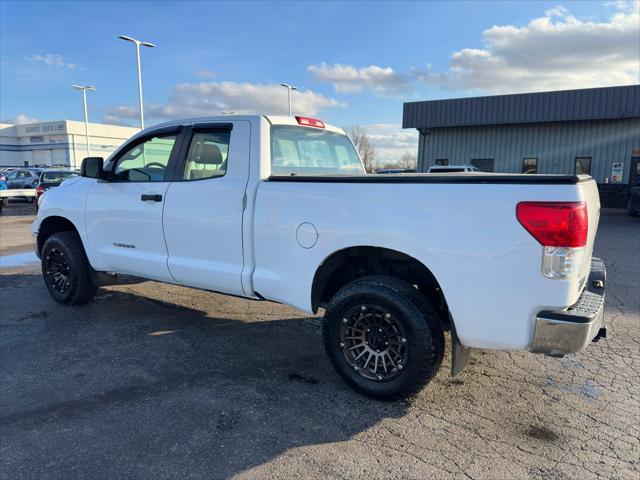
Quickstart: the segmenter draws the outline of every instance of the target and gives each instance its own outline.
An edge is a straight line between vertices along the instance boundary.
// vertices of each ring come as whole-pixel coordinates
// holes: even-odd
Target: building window
[[[481,171],[486,172],[493,172],[494,170],[494,159],[472,159],[470,163]]]
[[[591,175],[591,163],[592,157],[576,157],[575,162],[575,166],[574,173],[577,175],[582,174]]]
[[[33,143],[43,143],[44,141],[44,137],[42,136],[33,136],[35,137],[30,137],[30,142]]]
[[[435,161],[435,165],[442,166],[448,166],[449,164],[449,160],[447,159],[436,159]]]
[[[538,172],[538,159],[536,158],[523,158],[522,165],[522,173],[527,174],[537,174]]]

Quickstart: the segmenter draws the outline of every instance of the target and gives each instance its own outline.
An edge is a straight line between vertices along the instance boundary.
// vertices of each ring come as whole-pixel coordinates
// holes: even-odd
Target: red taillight
[[[36,188],[36,192],[38,196],[43,194],[45,191],[45,189],[40,185]]]
[[[325,124],[320,120],[306,117],[297,116],[295,117],[299,125],[308,126],[319,128],[325,128]]]
[[[581,247],[586,245],[588,229],[587,203],[583,202],[522,202],[517,205],[516,214],[519,221],[528,232],[539,242],[544,246],[553,247]]]

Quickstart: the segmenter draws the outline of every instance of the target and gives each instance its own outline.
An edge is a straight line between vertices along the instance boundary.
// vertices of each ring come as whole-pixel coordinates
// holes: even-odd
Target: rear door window
[[[227,170],[227,166],[230,137],[230,131],[222,131],[218,129],[214,130],[195,131],[193,134],[182,175],[182,180],[199,180],[224,176]]]

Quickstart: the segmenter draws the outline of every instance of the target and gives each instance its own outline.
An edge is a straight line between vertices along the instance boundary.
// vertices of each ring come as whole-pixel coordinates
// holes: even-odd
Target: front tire
[[[48,290],[52,297],[60,303],[68,305],[77,305],[85,303],[92,299],[97,289],[92,280],[91,269],[80,239],[77,233],[68,231],[53,234],[46,240],[41,253],[41,262],[43,277]]]
[[[395,400],[410,397],[419,392],[433,377],[440,367],[445,349],[444,334],[436,311],[416,289],[404,281],[384,276],[372,276],[357,280],[343,287],[330,301],[324,317],[323,333],[325,348],[336,371],[354,389],[368,397],[379,400]]]

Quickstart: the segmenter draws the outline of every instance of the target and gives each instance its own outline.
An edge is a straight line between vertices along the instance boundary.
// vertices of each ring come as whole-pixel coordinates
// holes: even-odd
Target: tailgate
[[[588,239],[585,254],[585,258],[582,271],[580,275],[580,291],[584,288],[585,284],[590,272],[591,261],[595,239],[599,221],[600,211],[600,199],[596,181],[592,180],[580,182],[577,185],[580,190],[580,194],[587,204],[588,224]]]

